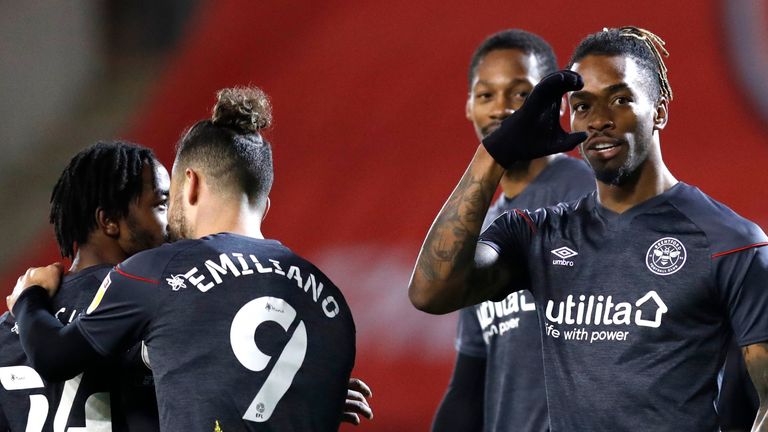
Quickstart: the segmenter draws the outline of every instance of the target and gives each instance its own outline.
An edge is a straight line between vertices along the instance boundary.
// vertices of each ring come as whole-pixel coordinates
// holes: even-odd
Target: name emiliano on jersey
[[[241,253],[221,253],[218,258],[218,262],[210,259],[204,263],[207,274],[200,271],[196,266],[182,274],[174,275],[167,280],[173,290],[178,291],[180,287],[178,280],[181,276],[203,293],[207,292],[217,285],[221,284],[224,280],[222,276],[238,277],[256,274],[264,274],[273,273],[294,281],[298,288],[311,295],[314,302],[318,304],[322,298],[321,310],[329,318],[334,318],[340,311],[339,304],[331,294],[321,298],[324,285],[310,272],[302,272],[300,268],[292,265],[285,271],[278,260],[268,259],[269,264],[265,265],[255,256],[251,254],[247,257]],[[235,264],[235,260],[239,265]]]

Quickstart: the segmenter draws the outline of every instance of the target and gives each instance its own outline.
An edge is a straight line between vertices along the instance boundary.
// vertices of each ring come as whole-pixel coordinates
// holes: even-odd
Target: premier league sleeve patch
[[[687,257],[687,253],[683,244],[675,238],[669,237],[665,237],[654,242],[648,250],[646,256],[646,264],[649,270],[655,274],[665,276],[673,274],[680,270],[685,264]]]

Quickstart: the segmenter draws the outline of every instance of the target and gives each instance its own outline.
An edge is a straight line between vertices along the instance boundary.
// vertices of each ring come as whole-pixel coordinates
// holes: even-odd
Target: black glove
[[[533,89],[522,106],[503,121],[498,129],[483,139],[483,145],[495,161],[506,168],[516,161],[529,160],[570,150],[586,139],[588,134],[581,132],[567,134],[560,125],[560,108],[562,97],[566,92],[580,89],[584,86],[581,76],[569,70],[563,70],[544,77]]]

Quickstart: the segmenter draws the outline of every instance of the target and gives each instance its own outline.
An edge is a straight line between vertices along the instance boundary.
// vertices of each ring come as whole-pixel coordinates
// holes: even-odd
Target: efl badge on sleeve
[[[89,306],[86,311],[86,315],[92,313],[98,306],[102,300],[105,293],[107,289],[111,284],[110,274],[105,277],[102,283]]]

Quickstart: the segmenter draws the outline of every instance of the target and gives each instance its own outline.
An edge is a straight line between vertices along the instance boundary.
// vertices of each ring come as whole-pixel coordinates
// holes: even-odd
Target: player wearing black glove
[[[560,109],[562,97],[566,92],[578,90],[583,87],[583,80],[577,73],[567,70],[562,70],[544,77],[534,88],[521,108],[505,119],[497,130],[492,133],[482,141],[487,151],[500,165],[507,167],[515,161],[530,160],[553,154],[569,151],[585,140],[587,136],[585,132],[568,133],[563,130],[560,124]]]
[[[502,266],[493,265],[495,252],[488,246],[477,243],[483,220],[506,167],[517,161],[524,161],[570,150],[587,138],[586,132],[566,133],[560,125],[560,106],[563,94],[583,88],[582,78],[575,72],[564,70],[545,76],[533,89],[522,106],[502,122],[498,129],[483,140],[467,170],[434,222],[421,249],[409,286],[409,297],[416,307],[429,313],[445,313],[501,295],[505,287],[500,282],[507,279],[497,273],[510,271]]]

